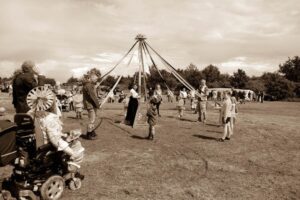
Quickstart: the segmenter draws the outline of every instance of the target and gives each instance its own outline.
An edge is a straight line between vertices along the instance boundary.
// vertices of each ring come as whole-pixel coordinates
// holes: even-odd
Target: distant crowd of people
[[[206,84],[206,80],[201,80],[200,85],[198,89],[188,91],[184,86],[176,95],[169,88],[164,94],[160,85],[156,84],[154,89],[150,88],[148,90],[147,97],[149,106],[146,115],[148,119],[149,129],[149,139],[153,139],[155,134],[155,126],[157,122],[157,117],[161,117],[160,108],[165,94],[169,103],[177,102],[178,118],[182,118],[188,102],[192,111],[198,115],[198,121],[205,124],[207,119],[207,106],[209,100],[214,102],[215,108],[220,109],[219,123],[224,125],[224,135],[219,141],[224,141],[229,139],[233,133],[233,129],[234,123],[238,109],[237,108],[237,103],[245,103],[246,99],[263,103],[264,99],[264,92],[260,92],[256,94],[250,91],[234,90],[223,90],[209,89]],[[65,97],[61,99],[57,99],[56,104],[60,111],[63,111],[65,105],[68,111],[74,111],[77,119],[82,119],[82,114],[85,109],[88,114],[88,119],[86,139],[95,139],[97,135],[95,131],[95,124],[97,117],[97,111],[100,107],[102,93],[99,90],[99,85],[98,81],[99,77],[95,74],[90,74],[84,81],[82,86],[74,86],[70,92],[57,87],[54,93]],[[33,62],[29,61],[25,61],[22,65],[20,70],[15,73],[12,83],[12,89],[13,104],[17,113],[27,113],[30,109],[26,101],[28,93],[35,87],[43,85],[43,76],[39,75]],[[123,91],[119,91],[113,90],[104,94],[108,102],[112,103],[115,102],[123,103],[124,107],[125,125],[134,126],[135,120],[138,113],[139,101],[141,97],[136,84],[131,87],[128,95]]]

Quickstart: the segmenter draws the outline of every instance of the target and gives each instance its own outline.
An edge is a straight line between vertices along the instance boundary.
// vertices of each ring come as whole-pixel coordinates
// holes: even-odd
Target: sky
[[[140,33],[146,35],[148,43],[176,68],[183,68],[193,63],[201,70],[209,64],[217,65],[222,73],[227,73],[231,74],[239,68],[244,69],[248,75],[259,75],[264,72],[277,70],[279,64],[300,53],[300,7],[299,0],[193,0],[34,0],[0,0],[0,76],[10,76],[26,60],[34,61],[40,73],[60,81],[65,81],[72,76],[79,77],[90,68],[96,67],[104,73],[114,66],[135,42],[135,36]],[[133,51],[133,64],[127,67],[126,58],[114,73],[123,75],[130,74],[137,70],[137,52]]]

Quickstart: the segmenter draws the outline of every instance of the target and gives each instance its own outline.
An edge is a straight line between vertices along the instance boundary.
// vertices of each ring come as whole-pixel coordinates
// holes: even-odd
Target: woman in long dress
[[[134,124],[135,118],[138,108],[139,103],[138,102],[138,98],[140,98],[139,94],[137,92],[137,85],[133,85],[132,89],[130,91],[130,97],[128,105],[127,112],[125,120],[125,124],[128,125],[133,126]]]

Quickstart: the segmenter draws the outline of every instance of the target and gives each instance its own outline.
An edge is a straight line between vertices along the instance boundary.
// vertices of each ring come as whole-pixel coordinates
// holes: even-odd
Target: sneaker
[[[220,138],[216,141],[221,142],[225,142],[225,140],[226,139]]]
[[[226,137],[225,140],[230,140],[230,138],[228,137]]]

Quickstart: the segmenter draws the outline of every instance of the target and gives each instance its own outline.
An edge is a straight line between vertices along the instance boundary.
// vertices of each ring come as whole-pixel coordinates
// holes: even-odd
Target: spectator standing
[[[13,100],[13,104],[17,113],[27,113],[30,109],[27,104],[26,99],[28,94],[34,87],[38,86],[37,76],[37,72],[34,70],[35,66],[35,64],[31,61],[26,61],[22,64],[21,68],[21,72],[18,74],[16,74],[13,80],[12,88],[13,92],[12,91]]]
[[[180,99],[183,99],[184,103],[184,106],[186,104],[186,100],[188,96],[188,95],[185,88],[184,88],[180,91],[180,95],[178,95],[182,98]]]
[[[217,141],[224,142],[226,140],[230,140],[231,134],[232,136],[232,131],[230,123],[232,114],[232,103],[231,101],[229,92],[226,91],[224,94],[224,101],[221,109],[222,119],[224,127],[223,136]]]
[[[158,116],[161,117],[160,112],[160,106],[162,102],[162,93],[161,86],[158,84],[157,84],[154,91],[154,95],[156,99],[155,103]]]
[[[167,93],[168,102],[171,103],[169,102],[173,103],[174,95],[172,91],[170,90],[168,90]]]
[[[149,134],[147,138],[147,139],[152,140],[154,139],[155,131],[155,126],[157,122],[156,115],[157,117],[157,98],[154,96],[150,98],[150,103],[149,107],[147,111],[147,119],[148,117],[147,121],[149,126]]]
[[[135,120],[135,119],[139,104],[138,100],[140,97],[137,91],[138,88],[137,85],[133,85],[133,86],[130,91],[130,97],[129,101],[126,115],[125,120],[125,124],[133,127]]]
[[[99,110],[100,106],[96,93],[97,84],[98,76],[95,74],[91,74],[88,79],[85,83],[83,87],[83,103],[86,110],[87,108],[89,121],[87,129],[87,133],[86,137],[91,140],[96,138],[97,135],[94,129],[95,129],[95,125],[97,110],[98,108]]]
[[[207,108],[207,100],[209,92],[208,87],[206,85],[206,80],[202,79],[201,82],[201,86],[200,84],[199,90],[200,96],[198,98],[198,121],[201,122],[205,123],[206,122],[207,114],[206,112]]]
[[[73,97],[73,103],[76,114],[76,118],[78,119],[82,119],[82,114],[84,105],[83,104],[83,98],[82,91],[78,89],[76,93]]]
[[[181,118],[183,117],[183,111],[185,110],[184,101],[184,100],[179,94],[178,98],[178,102],[177,106],[178,112],[178,117]]]

